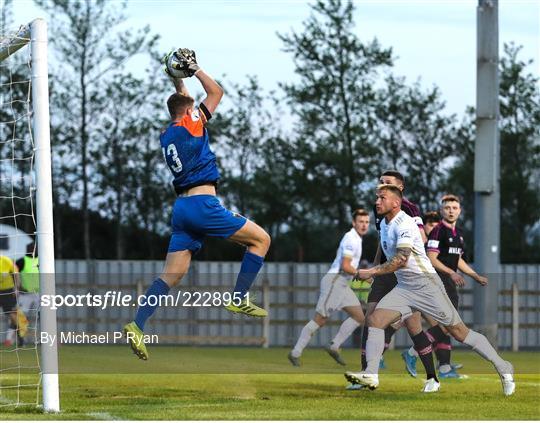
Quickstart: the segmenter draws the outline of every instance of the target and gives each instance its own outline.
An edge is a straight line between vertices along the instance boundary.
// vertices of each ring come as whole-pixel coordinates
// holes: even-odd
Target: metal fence
[[[146,332],[159,334],[160,343],[171,343],[197,345],[235,345],[290,346],[294,343],[303,325],[312,318],[319,293],[319,283],[329,266],[325,263],[267,263],[252,290],[257,297],[257,302],[269,309],[269,318],[261,320],[232,314],[220,307],[161,307],[146,326]],[[540,265],[504,265],[499,280],[499,346],[503,348],[540,348]],[[154,278],[158,276],[163,266],[163,261],[109,261],[57,260],[56,265],[57,294],[73,294],[102,293],[111,290],[134,295],[143,293]],[[84,331],[88,333],[100,333],[118,330],[135,315],[135,307],[63,307],[58,310],[58,331]],[[193,262],[189,273],[178,288],[184,291],[230,291],[241,264],[228,262]],[[327,325],[315,334],[310,345],[321,346],[329,342],[346,316],[341,312],[332,317]],[[465,322],[472,325],[473,308],[472,281],[460,293],[460,312]],[[408,345],[410,341],[405,331],[401,330],[396,334],[394,342],[397,347]],[[350,339],[345,346],[352,344]]]

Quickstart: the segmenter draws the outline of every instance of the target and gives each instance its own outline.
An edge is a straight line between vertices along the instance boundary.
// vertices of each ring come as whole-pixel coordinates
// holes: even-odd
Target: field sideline
[[[536,352],[503,353],[504,357],[514,362],[516,369],[517,392],[513,397],[504,398],[498,377],[473,353],[457,350],[453,359],[464,364],[462,373],[469,375],[469,379],[443,381],[442,392],[425,396],[419,392],[424,381],[406,376],[398,351],[391,351],[386,354],[387,369],[381,372],[381,386],[377,391],[348,392],[344,390],[346,383],[342,375],[344,369],[355,369],[359,353],[354,350],[344,350],[344,356],[350,365],[345,368],[335,364],[322,349],[308,349],[303,357],[304,367],[297,369],[290,366],[286,359],[287,349],[159,347],[151,348],[149,362],[140,362],[124,347],[62,346],[60,356],[62,373],[60,379],[62,413],[47,415],[32,407],[0,408],[0,420],[37,420],[56,419],[75,420],[168,419],[225,420],[232,419],[331,420],[335,419],[374,420],[472,420],[518,420],[537,419],[540,414],[540,363]],[[14,376],[4,375],[3,385]],[[36,397],[35,390],[21,393]],[[85,374],[73,373],[82,368]]]

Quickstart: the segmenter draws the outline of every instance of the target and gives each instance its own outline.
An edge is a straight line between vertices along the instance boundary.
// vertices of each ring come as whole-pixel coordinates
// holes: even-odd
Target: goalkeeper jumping
[[[172,233],[163,272],[152,284],[145,294],[147,299],[151,296],[158,298],[167,295],[171,287],[177,285],[188,271],[192,256],[201,248],[205,236],[225,238],[247,247],[232,296],[235,301],[226,307],[229,311],[264,318],[268,313],[251,302],[246,295],[262,266],[264,258],[270,246],[270,237],[265,230],[253,222],[224,208],[216,196],[216,186],[220,176],[216,163],[216,157],[210,148],[208,131],[205,126],[215,111],[223,95],[223,90],[197,63],[195,53],[188,49],[179,49],[173,53],[177,62],[183,65],[181,70],[186,77],[196,76],[207,95],[197,108],[182,79],[170,76],[177,91],[168,98],[167,104],[171,122],[160,136],[161,146],[168,166],[173,177],[173,186],[178,196],[174,204],[172,216]],[[147,360],[148,354],[143,341],[143,334],[145,323],[158,306],[142,305],[138,308],[135,320],[123,328],[134,352],[140,359]]]

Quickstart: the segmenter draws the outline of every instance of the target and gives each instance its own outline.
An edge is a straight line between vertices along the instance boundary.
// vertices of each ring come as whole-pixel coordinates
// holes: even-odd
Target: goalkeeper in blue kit
[[[195,53],[188,49],[178,49],[174,54],[185,77],[195,76],[201,84],[207,96],[197,107],[181,79],[172,77],[176,92],[169,97],[167,103],[171,121],[160,137],[161,146],[169,169],[173,177],[173,185],[177,195],[172,214],[172,232],[165,264],[161,275],[152,284],[145,294],[147,299],[152,296],[158,298],[166,296],[171,288],[179,283],[188,270],[192,257],[201,247],[205,236],[225,238],[247,247],[232,295],[232,301],[224,307],[232,312],[258,317],[265,317],[267,312],[251,302],[246,295],[262,266],[264,258],[270,246],[270,237],[265,230],[253,222],[224,208],[216,196],[216,185],[220,176],[216,163],[216,157],[210,148],[208,131],[205,126],[215,111],[223,95],[223,89],[197,64]],[[135,320],[124,327],[124,332],[134,352],[140,359],[147,360],[148,354],[143,339],[143,331],[146,322],[158,306],[142,305],[138,308]],[[153,304],[160,301],[149,301]]]

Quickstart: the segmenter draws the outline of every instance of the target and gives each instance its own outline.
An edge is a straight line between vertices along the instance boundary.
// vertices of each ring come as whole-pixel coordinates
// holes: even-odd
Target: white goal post
[[[39,250],[40,295],[55,295],[55,285],[54,246],[52,192],[51,154],[49,116],[48,68],[47,61],[47,22],[42,19],[37,19],[22,27],[15,33],[0,40],[0,63],[29,43],[31,55],[30,65],[31,73],[31,98],[32,136],[34,143],[35,176],[36,190],[36,227],[37,243]],[[60,411],[58,376],[57,337],[56,311],[45,307],[40,310],[40,331],[54,336],[55,341],[50,344],[45,343],[40,345],[41,353],[41,374],[43,407],[46,412],[56,412]]]

